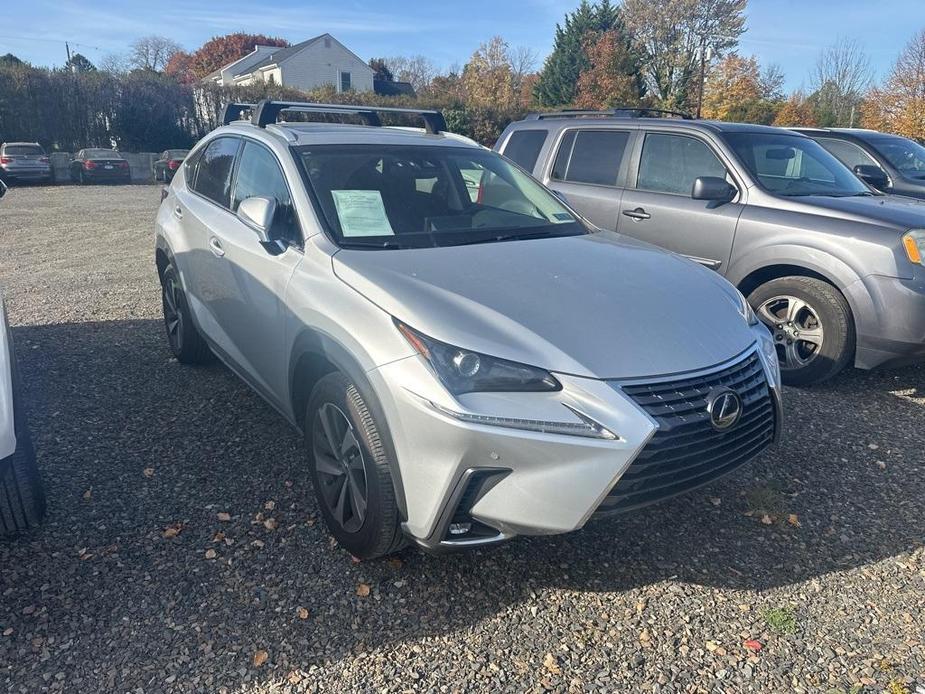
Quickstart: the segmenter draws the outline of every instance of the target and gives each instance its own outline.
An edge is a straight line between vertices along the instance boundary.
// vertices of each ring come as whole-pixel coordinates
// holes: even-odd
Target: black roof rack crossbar
[[[686,112],[664,109],[637,107],[618,107],[608,110],[563,109],[559,111],[534,113],[528,115],[526,119],[535,120],[561,118],[604,117],[628,117],[635,118],[653,115],[677,117],[686,120],[692,120],[693,116]]]
[[[240,115],[242,111],[251,111],[255,108],[255,104],[245,103],[228,103],[222,108],[221,117],[222,125],[227,125],[240,119]]]
[[[355,115],[362,119],[365,124],[371,126],[382,126],[379,113],[388,113],[412,115],[418,116],[424,121],[425,131],[430,134],[436,134],[447,130],[445,118],[441,112],[434,110],[427,110],[359,105],[325,104],[305,102],[287,102],[263,100],[253,109],[251,121],[254,125],[264,128],[268,125],[276,122],[280,113],[287,110],[340,115]]]

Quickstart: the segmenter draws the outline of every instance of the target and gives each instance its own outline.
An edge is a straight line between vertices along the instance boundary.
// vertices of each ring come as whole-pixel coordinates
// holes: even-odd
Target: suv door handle
[[[183,209],[179,206],[180,205],[176,206],[174,210],[174,214],[177,218],[182,219],[183,215]]]
[[[226,254],[219,239],[215,237],[210,237],[209,243],[210,251],[217,257],[222,257]]]
[[[636,221],[648,220],[652,216],[646,212],[643,208],[639,207],[632,210],[624,210],[622,214]]]

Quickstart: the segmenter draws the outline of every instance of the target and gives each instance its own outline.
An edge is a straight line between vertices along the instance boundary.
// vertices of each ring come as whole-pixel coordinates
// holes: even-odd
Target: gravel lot
[[[152,222],[159,196],[158,187],[14,188],[0,204],[0,272],[26,385],[27,405],[50,501],[48,523],[33,535],[0,542],[0,690],[15,692],[181,692],[394,691],[904,692],[925,681],[925,367],[847,375],[821,388],[787,391],[788,426],[783,446],[707,490],[560,538],[521,539],[489,551],[433,559],[410,549],[394,560],[358,564],[331,543],[318,517],[298,435],[224,367],[188,368],[171,361],[163,334],[152,250]]]

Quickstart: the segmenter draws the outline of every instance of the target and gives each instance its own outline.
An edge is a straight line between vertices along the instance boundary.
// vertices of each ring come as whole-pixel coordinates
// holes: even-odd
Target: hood
[[[799,209],[805,207],[806,212],[819,214],[820,213],[835,217],[846,217],[855,221],[878,224],[890,224],[903,231],[914,228],[925,228],[925,201],[899,195],[879,195],[878,196],[846,197],[810,196],[791,199]]]
[[[558,372],[594,378],[625,378],[669,374],[709,367],[734,357],[753,343],[754,335],[740,314],[737,290],[716,274],[681,257],[608,231],[580,236],[409,250],[340,250],[333,256],[334,271],[342,280],[396,318],[431,337],[456,346]]]

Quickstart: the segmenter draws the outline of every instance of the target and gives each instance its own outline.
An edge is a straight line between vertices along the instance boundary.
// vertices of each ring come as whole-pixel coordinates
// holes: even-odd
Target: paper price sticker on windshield
[[[380,191],[376,190],[333,190],[331,191],[344,237],[388,236],[395,235],[387,216]]]

